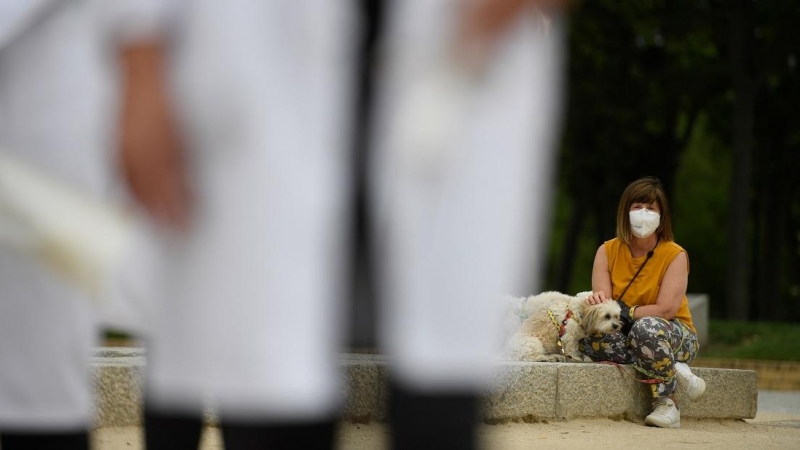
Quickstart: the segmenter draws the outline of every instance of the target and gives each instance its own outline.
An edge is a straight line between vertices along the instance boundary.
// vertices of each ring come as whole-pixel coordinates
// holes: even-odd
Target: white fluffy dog
[[[596,305],[589,305],[586,300],[589,292],[580,293],[574,297],[558,292],[551,291],[518,300],[511,313],[521,321],[509,338],[506,345],[506,356],[511,359],[526,361],[564,362],[568,359],[581,362],[591,362],[590,358],[579,350],[579,340],[585,336],[600,333],[609,333],[620,330],[622,326],[620,319],[620,308],[616,301],[609,301]]]

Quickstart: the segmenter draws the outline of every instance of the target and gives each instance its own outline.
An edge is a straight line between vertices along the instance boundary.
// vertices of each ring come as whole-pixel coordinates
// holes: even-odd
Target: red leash
[[[619,371],[623,375],[626,373],[623,369],[623,365],[615,362],[609,361],[598,361],[595,363],[615,366]],[[645,384],[654,384],[661,383],[661,380],[653,379],[639,379],[634,377],[635,381]]]

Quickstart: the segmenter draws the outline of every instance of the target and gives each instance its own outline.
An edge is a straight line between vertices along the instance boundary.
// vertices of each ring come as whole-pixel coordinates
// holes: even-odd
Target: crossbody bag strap
[[[653,250],[649,251],[645,260],[639,268],[631,280],[623,291],[618,300],[622,300],[622,299],[630,286],[638,276],[647,262],[651,259],[654,254],[654,251],[660,243],[660,238],[659,238]]]

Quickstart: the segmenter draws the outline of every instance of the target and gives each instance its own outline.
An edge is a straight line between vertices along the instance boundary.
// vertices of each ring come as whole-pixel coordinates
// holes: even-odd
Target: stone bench
[[[649,411],[649,390],[635,379],[632,367],[585,363],[532,363],[499,361],[493,387],[483,397],[484,420],[488,423],[501,423],[509,421],[559,421],[585,417],[642,420]],[[91,364],[96,394],[96,426],[136,426],[141,424],[141,406],[144,383],[145,356],[142,349],[102,348],[97,351]],[[708,382],[706,395],[699,402],[691,402],[679,393],[677,397],[683,417],[705,419],[742,419],[755,417],[757,405],[757,379],[755,371],[696,367],[694,371]],[[386,417],[388,359],[380,355],[344,354],[340,359],[347,397],[343,414],[343,420],[355,422],[384,421]],[[207,412],[207,420],[213,421],[213,413]]]
[[[699,344],[701,349],[709,343],[709,314],[710,302],[707,294],[689,293],[687,295],[690,311],[694,325],[697,331]]]

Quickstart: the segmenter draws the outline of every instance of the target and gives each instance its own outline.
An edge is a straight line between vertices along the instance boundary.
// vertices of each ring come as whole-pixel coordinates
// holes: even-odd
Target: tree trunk
[[[785,230],[787,216],[784,184],[780,177],[776,177],[773,182],[765,183],[761,221],[761,231],[760,260],[758,266],[759,275],[753,298],[756,302],[758,320],[777,321],[785,318],[786,311],[783,311],[780,295]]]
[[[757,178],[761,181],[758,196],[759,202],[757,223],[759,227],[754,234],[759,245],[758,260],[754,266],[758,274],[752,296],[755,303],[755,316],[758,320],[775,321],[786,320],[790,314],[782,296],[782,282],[787,274],[784,270],[792,240],[786,240],[791,200],[789,196],[791,179],[795,176],[792,169],[791,150],[786,144],[786,136],[791,135],[792,121],[778,119],[769,121],[768,133],[759,133],[758,146],[760,150],[757,166],[759,170]],[[757,112],[781,110],[772,97],[777,94],[773,92],[766,95],[764,101],[759,103]]]
[[[784,242],[788,242],[786,257],[786,266],[785,271],[789,288],[788,296],[782,298],[782,308],[787,311],[786,317],[782,320],[789,322],[800,321],[800,301],[798,301],[800,285],[800,242],[800,238],[795,230],[800,230],[800,218],[795,215],[787,214],[787,226],[784,232]],[[796,199],[800,198],[800,187],[795,183],[793,188],[787,192],[787,198],[791,199],[795,199],[793,204],[800,206],[800,202]],[[800,151],[800,150],[789,150],[792,151]]]
[[[748,25],[752,16],[745,11],[748,1],[738,0],[730,10],[730,56],[733,89],[736,95],[733,107],[732,124],[732,148],[733,164],[730,188],[730,203],[728,221],[728,248],[726,284],[727,316],[732,319],[747,320],[749,315],[749,268],[747,252],[748,246],[748,227],[750,215],[750,196],[752,177],[752,153],[756,89],[750,69],[752,26]]]

